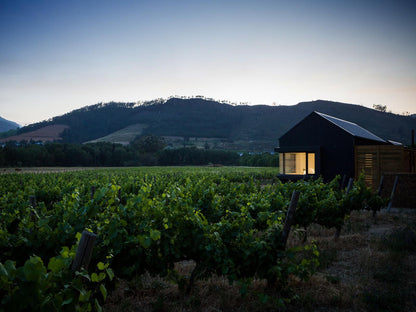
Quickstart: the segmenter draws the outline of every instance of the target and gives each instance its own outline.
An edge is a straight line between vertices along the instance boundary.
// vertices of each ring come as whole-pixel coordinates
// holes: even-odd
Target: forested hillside
[[[293,106],[239,105],[235,106],[199,98],[187,99],[172,98],[166,101],[157,100],[140,105],[132,103],[111,103],[88,106],[54,118],[19,129],[20,134],[35,130],[50,125],[67,125],[68,127],[61,135],[63,142],[74,143],[81,143],[98,139],[133,125],[139,125],[141,134],[149,134],[168,137],[183,137],[185,141],[190,138],[215,138],[230,142],[250,142],[251,145],[262,141],[262,146],[269,146],[269,150],[278,145],[278,139],[288,130],[306,116],[314,110],[356,123],[383,138],[410,144],[411,138],[411,129],[416,129],[416,119],[408,116],[404,116],[383,112],[357,105],[340,103],[320,100],[311,102],[304,102]],[[223,145],[226,150],[228,145]]]

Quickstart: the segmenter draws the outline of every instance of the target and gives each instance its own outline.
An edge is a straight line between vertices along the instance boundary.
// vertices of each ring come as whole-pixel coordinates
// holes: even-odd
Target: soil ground
[[[388,311],[416,311],[416,210],[395,209],[391,212],[381,211],[374,220],[372,213],[363,211],[353,213],[347,221],[338,240],[334,240],[335,231],[325,229],[315,225],[308,229],[308,243],[315,241],[320,251],[320,269],[306,282],[291,278],[285,290],[267,289],[265,281],[261,280],[253,281],[246,296],[240,294],[241,286],[237,284],[230,285],[224,277],[212,277],[207,280],[197,281],[190,294],[186,294],[170,281],[159,277],[152,277],[147,274],[135,278],[131,281],[118,280],[118,284],[107,301],[104,310],[109,311],[199,311],[203,312],[226,311]],[[189,274],[194,264],[190,262],[178,263],[178,270],[184,275]],[[293,230],[288,244],[297,245],[302,244],[302,235]],[[284,307],[279,304],[279,298],[287,298]]]
[[[9,141],[30,141],[32,140],[36,142],[39,141],[45,142],[49,141],[51,142],[62,139],[60,136],[63,131],[69,127],[65,125],[51,125],[39,129],[34,131],[24,133],[19,135],[8,137],[4,139],[0,139],[1,143]]]

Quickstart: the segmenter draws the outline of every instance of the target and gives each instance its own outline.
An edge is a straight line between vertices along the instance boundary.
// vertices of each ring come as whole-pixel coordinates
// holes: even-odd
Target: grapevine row
[[[287,251],[282,246],[282,230],[291,193],[296,189],[301,192],[295,219],[297,226],[307,227],[312,223],[340,229],[346,216],[354,209],[379,208],[384,202],[368,190],[361,181],[356,182],[348,194],[340,188],[337,180],[325,185],[321,180],[307,182],[262,184],[263,180],[273,178],[273,173],[261,172],[224,172],[216,170],[195,171],[185,169],[175,170],[159,169],[146,172],[138,170],[111,170],[46,174],[18,174],[1,176],[0,183],[3,194],[0,198],[0,267],[2,307],[15,308],[23,291],[38,290],[47,285],[62,297],[55,298],[48,291],[39,299],[38,307],[45,306],[57,310],[76,308],[98,309],[106,295],[105,282],[111,280],[113,275],[127,279],[145,272],[171,277],[178,282],[184,282],[174,271],[175,263],[185,260],[193,260],[197,264],[190,280],[186,282],[190,288],[194,279],[214,274],[227,276],[230,282],[248,280],[255,277],[267,280],[270,286],[276,283],[284,284],[290,273],[305,279],[317,268],[319,254],[314,245],[303,245]],[[73,279],[67,274],[49,282],[45,276],[55,276],[57,271],[67,272],[74,255],[76,236],[86,228],[99,235],[93,255],[92,267],[102,270],[93,276],[85,272]],[[77,291],[65,293],[54,288],[61,287]],[[29,201],[29,196],[36,196],[36,206]],[[30,278],[32,269],[38,278]],[[76,281],[77,286],[68,287]]]

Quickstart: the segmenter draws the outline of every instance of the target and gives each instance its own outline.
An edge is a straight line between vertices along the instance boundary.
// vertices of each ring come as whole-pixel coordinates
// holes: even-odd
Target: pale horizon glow
[[[0,0],[0,116],[23,125],[48,119],[88,105],[104,102],[136,102],[177,95],[186,96],[202,95],[209,98],[239,103],[289,105],[320,99],[362,105],[370,108],[375,104],[385,105],[395,113],[416,112],[416,2],[375,0],[342,2],[326,0],[307,1],[243,0],[194,0],[120,1]]]

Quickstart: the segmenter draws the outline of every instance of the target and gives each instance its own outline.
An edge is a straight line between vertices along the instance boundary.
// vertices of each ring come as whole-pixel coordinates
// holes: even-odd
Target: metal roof
[[[386,140],[393,145],[403,145],[401,142],[397,142],[392,140]]]
[[[317,114],[334,124],[352,135],[358,137],[372,140],[386,143],[386,141],[382,139],[365,129],[361,127],[354,123],[347,121],[315,111]]]

